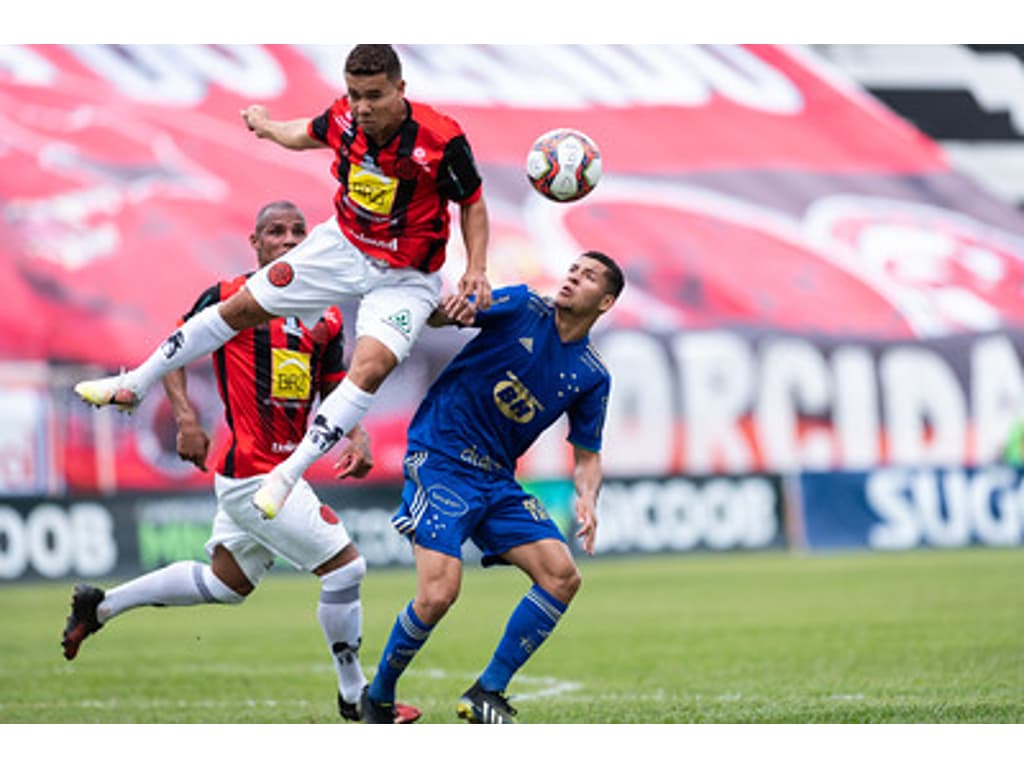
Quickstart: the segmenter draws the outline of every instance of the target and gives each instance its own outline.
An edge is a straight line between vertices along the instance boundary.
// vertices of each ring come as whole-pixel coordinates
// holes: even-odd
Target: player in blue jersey
[[[543,298],[523,284],[494,291],[491,308],[475,312],[472,304],[452,296],[431,317],[431,325],[472,322],[480,330],[432,384],[409,426],[402,503],[391,523],[413,542],[418,581],[416,596],[397,617],[372,683],[363,691],[362,708],[364,722],[392,723],[397,680],[458,596],[461,584],[463,543],[469,538],[482,550],[484,566],[502,563],[518,566],[533,580],[531,588],[514,609],[489,665],[457,703],[457,715],[473,723],[514,723],[515,712],[504,695],[511,678],[553,630],[579,588],[581,578],[566,541],[538,499],[525,492],[513,476],[518,459],[548,426],[567,413],[573,454],[578,536],[586,553],[593,554],[597,523],[595,511],[602,475],[599,451],[611,377],[588,339],[591,326],[614,304],[624,285],[622,270],[605,254],[588,251],[575,260],[554,299]]]

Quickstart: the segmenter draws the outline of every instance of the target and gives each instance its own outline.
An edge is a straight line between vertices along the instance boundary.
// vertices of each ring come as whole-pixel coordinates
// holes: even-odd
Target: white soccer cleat
[[[280,472],[275,469],[266,475],[261,485],[252,498],[252,503],[260,512],[264,519],[274,519],[283,506],[295,483],[289,480]]]
[[[118,375],[99,379],[82,381],[75,385],[74,392],[85,402],[98,408],[111,405],[115,406],[120,412],[131,413],[138,406],[142,398],[137,392],[125,385],[124,380],[125,376],[123,371]]]

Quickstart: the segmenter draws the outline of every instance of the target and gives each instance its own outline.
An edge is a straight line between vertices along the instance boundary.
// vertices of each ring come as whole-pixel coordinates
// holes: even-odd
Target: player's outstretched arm
[[[308,119],[298,119],[286,121],[277,121],[270,119],[268,111],[263,105],[252,105],[242,110],[240,114],[248,127],[258,138],[270,140],[286,148],[296,150],[319,148],[327,146],[307,133]]]
[[[581,541],[581,545],[587,554],[593,555],[596,536],[597,520],[596,513],[597,499],[603,477],[600,454],[574,445],[574,472],[573,477],[576,496],[576,513],[578,528],[576,535]]]
[[[206,462],[211,440],[200,424],[194,409],[187,396],[187,380],[185,370],[180,368],[172,371],[163,377],[164,388],[170,402],[178,429],[176,440],[176,446],[179,457],[192,463],[202,471],[207,471]]]
[[[489,236],[489,219],[484,199],[481,195],[475,202],[462,206],[460,210],[460,223],[467,256],[466,270],[459,282],[459,295],[466,300],[471,296],[475,297],[477,309],[486,310],[491,306],[491,288],[486,273],[486,253]]]

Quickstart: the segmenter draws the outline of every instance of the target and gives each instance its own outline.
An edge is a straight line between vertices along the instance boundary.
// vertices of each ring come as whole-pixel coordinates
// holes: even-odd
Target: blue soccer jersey
[[[564,413],[568,415],[570,443],[591,451],[600,451],[611,377],[588,337],[564,344],[556,329],[554,304],[523,285],[495,289],[491,308],[476,314],[475,325],[482,329],[449,364],[428,391],[413,419],[408,432],[408,451],[424,450],[440,453],[485,470],[512,475],[518,460],[540,434]]]

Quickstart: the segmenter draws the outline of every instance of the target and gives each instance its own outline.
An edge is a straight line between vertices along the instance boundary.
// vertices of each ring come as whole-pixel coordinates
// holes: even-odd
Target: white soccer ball
[[[536,139],[528,153],[526,161],[527,176],[534,189],[549,199],[558,202],[571,202],[581,199],[593,190],[601,178],[601,156],[597,144],[585,134],[575,129],[559,128],[545,133]]]

